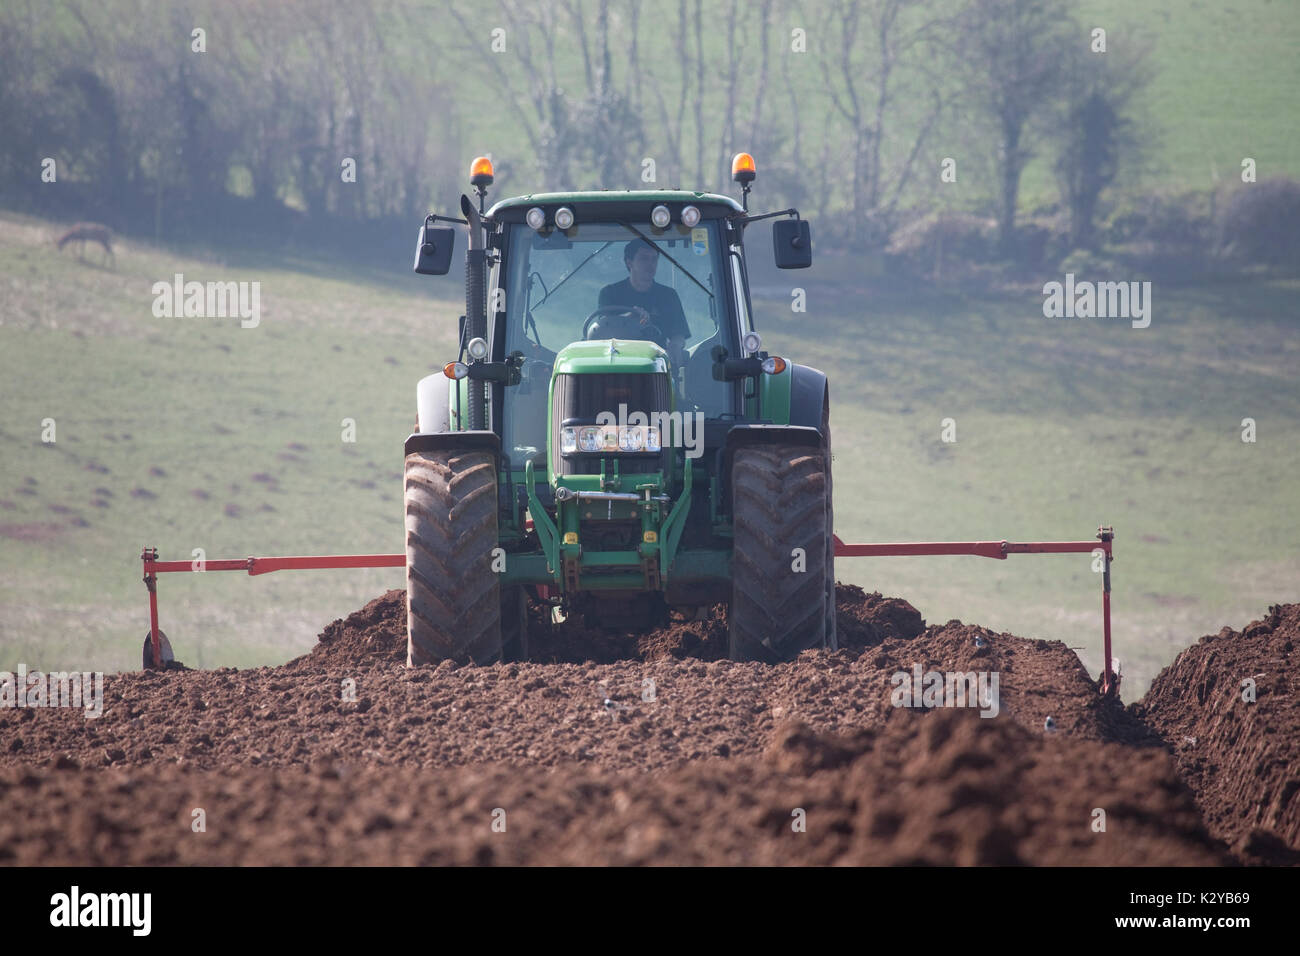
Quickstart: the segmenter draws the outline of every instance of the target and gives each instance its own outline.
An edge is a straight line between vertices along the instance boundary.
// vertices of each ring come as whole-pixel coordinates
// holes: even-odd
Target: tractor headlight
[[[467,350],[470,357],[476,360],[483,360],[488,354],[489,349],[487,341],[480,337],[475,337],[468,342],[467,346]]]
[[[761,364],[761,368],[764,373],[771,375],[780,374],[785,371],[787,364],[783,358],[776,356],[772,356],[763,360]]]
[[[667,206],[661,204],[654,207],[651,213],[651,222],[657,228],[662,229],[668,226],[671,220],[671,213]]]
[[[560,208],[555,212],[554,217],[555,225],[562,230],[567,230],[572,227],[575,221],[575,217],[572,209],[566,206]]]
[[[545,226],[545,211],[540,207],[533,207],[526,213],[526,221],[529,227],[539,232]]]
[[[560,433],[560,448],[562,455],[578,452],[592,454],[660,452],[662,447],[659,426],[629,426],[597,425],[589,426],[563,427]]]
[[[578,447],[582,452],[595,453],[602,451],[605,446],[605,439],[604,428],[597,426],[588,426],[578,429]]]
[[[560,454],[571,454],[577,451],[587,451],[591,453],[604,450],[604,429],[596,425],[578,425],[578,428],[568,427],[560,429]]]
[[[466,377],[468,373],[468,366],[460,362],[452,362],[446,364],[443,369],[444,374],[447,378],[459,380]]]
[[[624,427],[619,429],[619,444],[622,451],[635,453],[641,451],[644,443],[645,437],[641,428],[637,427]]]
[[[695,227],[699,222],[701,218],[700,210],[691,204],[682,209],[681,216],[681,221],[683,225],[689,228]]]
[[[742,339],[742,345],[744,352],[748,355],[756,353],[761,349],[762,342],[760,334],[756,331],[751,330],[745,333]]]

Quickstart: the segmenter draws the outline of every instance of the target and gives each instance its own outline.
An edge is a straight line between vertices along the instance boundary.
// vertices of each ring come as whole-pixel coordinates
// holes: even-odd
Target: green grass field
[[[1083,0],[1073,5],[1076,18],[1087,26],[1105,26],[1110,44],[1123,44],[1140,34],[1153,41],[1151,59],[1156,74],[1140,105],[1156,126],[1148,143],[1151,184],[1177,188],[1206,188],[1214,185],[1216,175],[1230,182],[1239,181],[1241,158],[1251,156],[1259,163],[1259,176],[1300,175],[1300,126],[1296,122],[1295,91],[1300,85],[1300,6],[1288,0],[1240,0],[1227,4],[1204,0],[1167,0],[1137,4],[1123,0]]]
[[[433,302],[413,279],[403,292],[281,271],[229,270],[128,245],[112,272],[59,255],[42,242],[54,229],[9,218],[0,231],[0,306],[5,406],[0,492],[1,658],[116,668],[133,666],[146,627],[147,595],[139,580],[139,547],[156,544],[165,557],[188,557],[200,547],[212,558],[271,553],[388,552],[402,550],[401,444],[414,419],[414,383],[454,343],[456,305]],[[234,574],[164,577],[159,585],[164,629],[177,636],[178,652],[186,663],[246,665],[287,659],[306,648],[322,625],[404,579],[400,570],[281,574],[256,579]],[[234,276],[262,282],[262,324],[242,330],[237,319],[154,319],[152,283],[179,271],[197,281]],[[55,419],[56,443],[41,443],[41,420]],[[355,420],[355,442],[343,442],[343,419]]]
[[[127,242],[111,271],[53,251],[50,223],[0,215],[0,364],[5,408],[0,434],[0,668],[135,668],[149,617],[137,553],[146,544],[172,559],[303,553],[394,552],[402,550],[401,444],[414,418],[414,382],[451,354],[461,282],[400,276],[387,284],[177,258],[164,250]],[[1296,283],[1245,283],[1155,290],[1151,327],[1134,331],[1125,321],[1044,319],[1039,290],[993,298],[876,296],[837,276],[852,271],[828,259],[798,277],[810,297],[808,315],[791,315],[785,294],[756,297],[767,346],[832,376],[838,534],[845,540],[1090,538],[1101,521],[1117,526],[1114,600],[1116,653],[1124,663],[1126,699],[1134,699],[1178,649],[1225,624],[1240,626],[1275,602],[1300,600],[1300,343],[1295,333]],[[182,661],[206,668],[279,663],[307,650],[322,626],[404,579],[393,571],[283,572],[251,579],[242,574],[166,575],[160,583],[162,621]],[[935,624],[953,617],[1076,646],[1094,674],[1100,667],[1100,584],[1086,556],[1019,556],[1002,563],[974,558],[843,559],[840,579],[908,598]],[[240,329],[238,319],[155,319],[150,285],[179,271],[188,279],[259,280],[263,317],[257,329]],[[1258,442],[1239,440],[1246,416],[1257,420]],[[940,441],[940,421],[955,419],[957,442]],[[55,420],[56,442],[40,440],[46,418]],[[355,419],[355,442],[342,441],[344,418]]]

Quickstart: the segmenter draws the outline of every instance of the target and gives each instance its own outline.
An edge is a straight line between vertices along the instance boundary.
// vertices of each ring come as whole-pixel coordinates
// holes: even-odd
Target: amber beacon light
[[[475,157],[471,164],[470,175],[470,184],[477,187],[485,187],[491,185],[494,179],[494,172],[492,161],[486,156]]]
[[[733,157],[732,164],[732,179],[742,185],[752,183],[756,177],[756,168],[754,159],[751,154],[740,152]]]

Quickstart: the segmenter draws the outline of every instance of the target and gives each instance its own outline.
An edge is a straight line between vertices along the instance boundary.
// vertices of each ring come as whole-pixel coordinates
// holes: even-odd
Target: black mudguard
[[[492,452],[499,462],[501,453],[501,440],[495,432],[488,430],[470,431],[466,430],[435,433],[413,433],[406,439],[404,455],[415,453],[451,449],[480,449]]]
[[[828,397],[827,375],[817,369],[796,364],[791,369],[789,424],[820,429],[822,422],[822,412]]]

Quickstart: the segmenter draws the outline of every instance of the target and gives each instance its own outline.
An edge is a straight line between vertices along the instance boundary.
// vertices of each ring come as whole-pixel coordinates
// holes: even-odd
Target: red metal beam
[[[836,557],[905,556],[976,556],[1004,560],[1009,554],[1103,552],[1103,646],[1104,661],[1100,688],[1103,694],[1111,694],[1118,689],[1118,676],[1112,673],[1111,654],[1110,590],[1113,531],[1110,527],[1101,527],[1095,540],[1058,542],[1012,542],[1004,541],[952,542],[909,542],[866,544],[847,544],[833,534]],[[277,557],[254,557],[205,561],[159,561],[157,549],[145,548],[142,552],[144,580],[150,593],[151,638],[154,666],[161,667],[156,584],[158,573],[209,571],[245,571],[251,576],[282,570],[302,570],[405,566],[406,554],[389,554]]]
[[[1097,538],[1088,541],[1036,542],[983,541],[977,542],[909,542],[870,544],[846,544],[834,535],[834,554],[838,557],[903,556],[976,556],[1005,560],[1009,554],[1087,553],[1102,552],[1103,593],[1102,598],[1103,622],[1103,669],[1100,680],[1100,691],[1107,696],[1118,691],[1119,676],[1113,672],[1112,659],[1110,603],[1113,530],[1109,525],[1098,528]]]
[[[161,573],[222,571],[245,571],[251,576],[282,570],[301,570],[382,567],[403,567],[406,559],[404,554],[387,554],[285,557],[250,557],[242,559],[159,561],[157,548],[143,548],[141,555],[145,583],[150,595],[150,636],[153,664],[156,669],[162,666],[158,619],[157,590],[157,575]]]
[[[967,542],[910,542],[867,544],[846,544],[834,535],[834,552],[837,557],[904,556],[969,555],[1005,560],[1007,543],[995,541]]]
[[[405,554],[373,554],[365,555],[310,556],[292,557],[250,557],[243,559],[226,559],[198,561],[163,561],[144,559],[145,573],[191,572],[202,571],[246,571],[250,576],[284,570],[336,569],[374,567],[400,567],[405,565]]]
[[[282,570],[300,570],[387,567],[405,567],[406,561],[405,552],[400,554],[386,554],[302,557],[260,557],[249,558],[248,574],[257,575]]]
[[[846,544],[834,534],[835,556],[840,557],[896,556],[933,556],[942,555],[965,556],[979,556],[996,559],[1005,559],[1009,554],[1024,553],[1090,553],[1096,549],[1111,555],[1111,541],[1035,542],[1022,543],[1003,541],[952,542],[910,542],[867,544]]]

